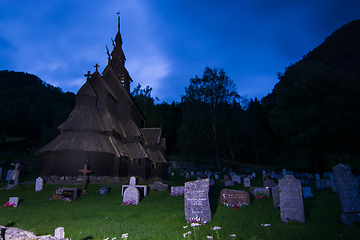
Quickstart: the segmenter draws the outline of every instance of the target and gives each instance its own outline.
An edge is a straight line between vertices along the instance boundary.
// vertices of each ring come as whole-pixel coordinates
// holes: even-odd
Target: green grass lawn
[[[122,201],[121,193],[121,185],[106,185],[111,188],[109,195],[99,195],[98,190],[102,185],[88,185],[88,195],[79,196],[77,200],[70,202],[55,201],[51,203],[47,198],[55,192],[56,187],[65,185],[53,185],[45,184],[43,191],[35,192],[34,184],[27,184],[21,183],[17,189],[0,191],[0,204],[3,205],[11,197],[20,197],[19,207],[12,209],[0,209],[0,225],[11,226],[31,231],[38,235],[54,235],[54,229],[61,226],[65,228],[65,236],[73,240],[114,238],[121,239],[122,234],[128,233],[128,239],[184,239],[183,234],[191,230],[193,233],[186,236],[191,239],[207,239],[207,236],[212,236],[216,239],[236,239],[229,236],[236,233],[237,239],[359,239],[360,230],[357,226],[351,227],[343,225],[340,219],[341,207],[339,196],[330,190],[322,191],[313,191],[314,199],[304,199],[306,220],[305,224],[295,223],[283,223],[280,219],[280,211],[274,209],[272,199],[252,199],[250,205],[241,209],[232,209],[219,204],[219,194],[224,185],[217,181],[214,193],[210,198],[210,202],[213,220],[206,225],[191,228],[185,221],[183,196],[170,196],[170,187],[168,191],[160,192],[150,191],[147,197],[142,198],[138,206],[128,206],[120,205]],[[186,179],[170,176],[167,182],[170,186],[183,186]],[[230,189],[250,191],[242,185],[236,185]],[[253,186],[262,186],[261,179],[257,178],[253,181]],[[221,230],[213,231],[213,226],[220,226]],[[262,227],[261,224],[271,224],[271,227]],[[0,187],[5,186],[6,182],[1,180]],[[79,190],[81,190],[81,185],[75,185]],[[184,225],[189,227],[184,229]]]

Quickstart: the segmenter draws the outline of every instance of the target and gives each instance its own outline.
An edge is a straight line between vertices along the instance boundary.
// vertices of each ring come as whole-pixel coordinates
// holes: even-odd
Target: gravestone
[[[303,197],[306,198],[312,198],[313,196],[312,191],[311,193],[311,188],[307,186],[308,187],[303,187]]]
[[[192,170],[190,174],[192,176],[194,176],[194,172]]]
[[[320,180],[320,174],[315,174],[315,176],[316,180]]]
[[[155,191],[164,191],[168,190],[168,184],[165,184],[160,181],[158,181],[154,182],[155,183],[148,185],[150,186],[150,190]]]
[[[224,184],[226,187],[233,186],[234,186],[234,182],[230,180],[228,180],[224,182]]]
[[[5,181],[8,181],[10,178],[12,171],[10,168],[7,172]]]
[[[212,174],[212,172],[208,170],[204,172],[205,175],[210,178]]]
[[[211,211],[209,201],[209,179],[201,179],[201,180],[186,182],[185,185],[184,201],[185,217],[185,221],[190,221],[195,219],[199,219],[202,223],[211,221]]]
[[[256,173],[252,173],[252,177],[255,178],[256,178]]]
[[[54,237],[58,239],[62,239],[66,237],[65,236],[64,227],[59,227],[55,229],[54,233]]]
[[[244,187],[250,187],[251,186],[251,182],[249,178],[245,178],[244,181]]]
[[[99,194],[102,195],[106,195],[108,192],[108,187],[104,186],[102,187],[100,187],[99,190]]]
[[[250,187],[250,196],[253,198],[270,198],[270,189],[265,187]]]
[[[273,179],[266,179],[263,184],[263,186],[270,189],[277,186],[277,182],[276,184]]]
[[[39,176],[36,180],[35,187],[35,191],[41,191],[43,190],[43,186],[44,180]]]
[[[315,180],[316,185],[316,189],[319,190],[324,190],[325,188],[324,181],[321,179],[317,179],[319,180]]]
[[[225,175],[224,176],[224,181],[226,181],[230,180],[229,176]]]
[[[133,186],[129,186],[131,187],[126,188],[123,194],[123,203],[129,203],[133,205],[138,205],[140,198],[140,194],[139,190],[135,187]]]
[[[136,185],[136,178],[133,176],[130,178],[129,185],[132,186]]]
[[[170,195],[183,195],[184,193],[184,188],[186,187],[182,186],[173,186],[171,187],[171,191]]]
[[[348,165],[339,164],[339,165],[333,167],[334,177],[336,186],[339,193],[340,200],[343,212],[341,215],[341,219],[344,224],[349,225],[353,225],[355,221],[360,222],[360,201],[359,190],[356,186],[355,179],[352,173],[350,166]]]
[[[266,175],[266,171],[264,169],[263,171],[263,175]]]
[[[280,207],[280,194],[279,196],[280,190],[279,185],[276,186],[272,188],[271,187],[272,192],[273,202],[274,208],[278,210]]]
[[[219,175],[214,175],[216,180],[220,179],[219,178]]]
[[[221,203],[224,204],[230,204],[234,206],[249,205],[250,203],[250,197],[248,193],[244,191],[234,190],[226,189],[222,189],[221,194],[220,192]]]
[[[77,197],[77,188],[58,187],[57,186],[55,193],[55,194],[60,195],[63,197],[73,199],[71,200],[75,200]]]
[[[233,175],[232,177],[232,181],[236,183],[239,183],[240,185],[241,181],[241,177],[237,175]]]
[[[287,174],[284,178],[279,180],[280,194],[280,203],[281,219],[283,222],[287,222],[291,220],[303,223],[305,222],[305,217],[303,201],[302,190],[301,185],[301,181],[295,178],[293,175]]]
[[[185,178],[186,179],[190,179],[190,177],[189,173],[186,173]]]
[[[9,203],[12,204],[14,204],[14,207],[17,207],[18,206],[19,198],[17,197],[10,197],[9,199]]]
[[[14,188],[17,187],[18,183],[19,171],[17,169],[19,165],[17,162],[15,165],[16,166],[14,170],[11,171],[11,173],[10,177],[8,181],[8,186],[6,187],[10,188]]]
[[[282,170],[282,175],[285,176],[287,174],[287,170],[285,169]]]

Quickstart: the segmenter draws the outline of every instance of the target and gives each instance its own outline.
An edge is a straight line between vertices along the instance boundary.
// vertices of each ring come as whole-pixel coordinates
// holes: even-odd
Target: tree
[[[221,168],[220,155],[223,151],[220,147],[222,142],[226,142],[226,133],[227,111],[229,111],[229,105],[238,103],[240,97],[236,90],[236,84],[228,77],[223,69],[217,70],[216,68],[212,69],[207,66],[202,77],[195,76],[195,78],[190,79],[190,85],[185,88],[185,94],[182,98],[183,108],[183,116],[182,137],[184,141],[182,143],[190,147],[188,143],[193,144],[195,139],[199,142],[195,143],[198,147],[200,143],[205,143],[201,136],[205,136],[211,146],[210,150],[212,147],[218,167]]]

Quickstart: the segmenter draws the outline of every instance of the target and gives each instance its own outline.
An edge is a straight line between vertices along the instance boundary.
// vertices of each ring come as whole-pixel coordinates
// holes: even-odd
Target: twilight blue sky
[[[229,77],[235,81],[239,94],[248,98],[261,98],[270,93],[277,82],[277,72],[284,72],[286,67],[302,59],[302,57],[319,45],[338,28],[347,23],[360,18],[360,0],[254,0],[250,1],[238,0],[90,0],[0,0],[0,70],[10,70],[26,72],[36,75],[44,81],[67,91],[76,93],[85,81],[84,74],[89,70],[93,72],[95,63],[100,64],[100,73],[107,64],[106,44],[112,50],[111,38],[115,38],[117,30],[117,12],[121,11],[121,32],[123,40],[123,49],[127,59],[126,66],[133,80],[131,90],[139,83],[144,87],[148,85],[153,88],[152,96],[170,103],[174,101],[179,102],[191,77],[202,76],[206,65],[212,68],[223,68]]]

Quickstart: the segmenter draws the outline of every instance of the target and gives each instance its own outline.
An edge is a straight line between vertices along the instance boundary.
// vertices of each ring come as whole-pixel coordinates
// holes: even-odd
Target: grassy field
[[[142,198],[138,206],[122,206],[121,185],[106,185],[111,188],[108,195],[99,195],[98,190],[102,185],[88,185],[88,195],[80,196],[77,200],[70,202],[55,201],[51,202],[47,199],[55,192],[55,188],[62,185],[53,185],[45,184],[43,191],[35,192],[34,184],[21,183],[17,189],[0,191],[0,204],[3,205],[11,197],[20,197],[19,207],[12,209],[6,209],[0,208],[0,225],[11,226],[31,231],[38,235],[54,234],[54,229],[61,226],[65,228],[65,237],[75,240],[92,239],[121,239],[122,234],[128,233],[128,239],[184,239],[183,233],[190,231],[193,232],[185,237],[191,239],[207,239],[209,235],[216,239],[359,239],[360,230],[358,226],[350,227],[343,225],[340,220],[341,208],[339,197],[330,190],[322,191],[313,190],[314,199],[304,199],[306,222],[302,224],[293,222],[284,224],[280,219],[280,211],[274,209],[272,199],[252,199],[250,205],[241,209],[234,209],[223,206],[219,202],[219,194],[224,185],[220,182],[216,182],[214,194],[210,196],[210,202],[213,220],[206,225],[198,227],[192,227],[184,221],[184,196],[170,196],[170,190],[161,192],[150,191],[147,197]],[[184,185],[185,179],[181,176],[176,177],[170,176],[167,182],[170,186],[179,186]],[[253,186],[262,186],[261,179],[257,178],[253,181]],[[239,184],[230,189],[250,191]],[[6,182],[2,179],[0,187],[6,186]],[[220,230],[213,231],[214,226],[220,226]],[[269,224],[272,226],[264,227],[260,224]],[[81,190],[81,185],[75,185],[79,190]],[[230,237],[234,233],[236,238]]]

